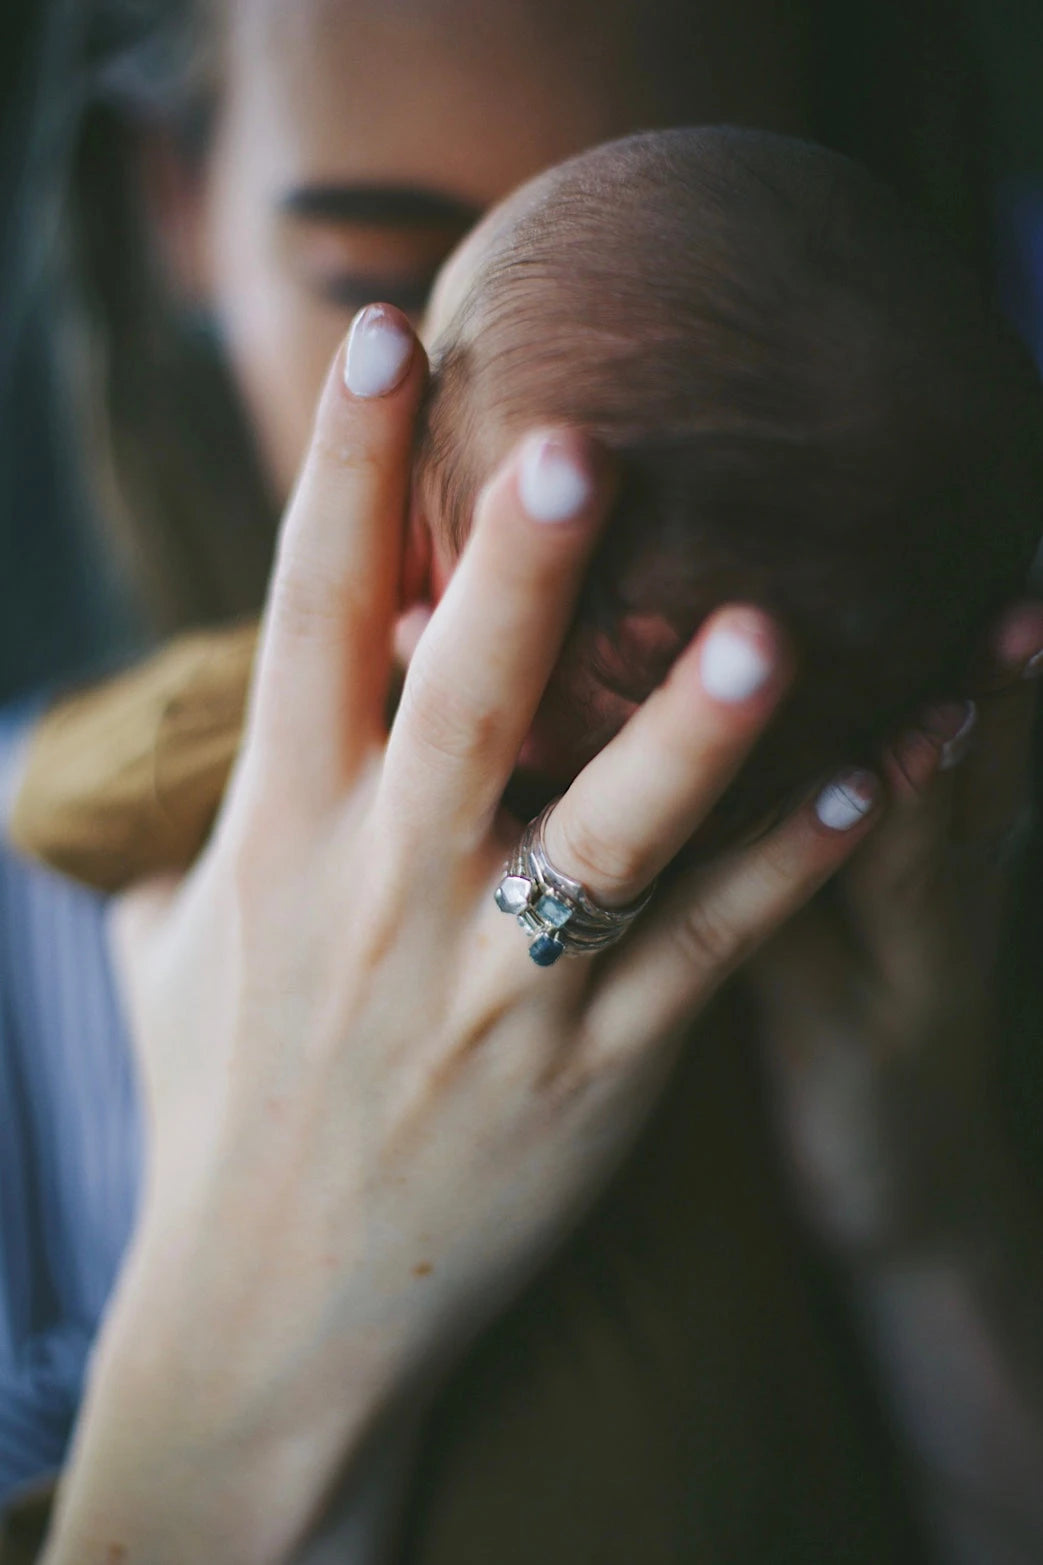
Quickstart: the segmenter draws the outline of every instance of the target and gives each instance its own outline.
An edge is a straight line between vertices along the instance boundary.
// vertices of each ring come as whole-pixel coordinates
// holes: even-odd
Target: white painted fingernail
[[[404,378],[414,352],[414,337],[401,320],[382,305],[368,305],[357,314],[350,329],[345,357],[344,377],[347,388],[354,396],[366,399],[384,396],[396,388]]]
[[[766,683],[773,670],[773,664],[765,652],[750,636],[727,624],[723,624],[710,633],[703,645],[700,656],[700,676],[704,689],[714,700],[734,704],[748,699]]]
[[[977,705],[969,700],[966,704],[966,713],[960,726],[956,733],[942,744],[940,751],[939,771],[947,771],[953,769],[963,760],[971,746],[978,719]]]
[[[553,436],[533,436],[526,442],[519,459],[518,492],[522,505],[531,518],[539,522],[555,522],[567,520],[577,515],[589,502],[593,487],[590,473],[578,462],[575,452],[560,439]]]
[[[1022,671],[1022,677],[1032,679],[1043,675],[1043,648],[1026,661]]]
[[[878,784],[871,773],[857,770],[843,774],[822,790],[815,803],[815,812],[821,824],[833,831],[842,832],[848,830],[864,818],[871,809],[877,796]]]

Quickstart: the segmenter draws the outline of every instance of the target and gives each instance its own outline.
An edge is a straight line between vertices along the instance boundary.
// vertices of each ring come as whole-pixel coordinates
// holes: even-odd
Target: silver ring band
[[[500,911],[514,916],[529,940],[529,955],[538,966],[551,966],[564,954],[593,954],[616,943],[646,906],[655,891],[654,881],[640,898],[622,908],[606,908],[598,902],[581,883],[557,870],[546,854],[543,829],[551,811],[559,801],[555,798],[527,826],[494,894]]]

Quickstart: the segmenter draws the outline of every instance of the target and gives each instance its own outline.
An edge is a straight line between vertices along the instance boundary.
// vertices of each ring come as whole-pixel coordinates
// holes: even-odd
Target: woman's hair
[[[80,114],[69,188],[65,281],[73,306],[61,350],[75,367],[82,452],[100,529],[112,545],[159,634],[189,624],[223,619],[259,607],[270,563],[276,518],[237,396],[208,323],[172,299],[143,207],[140,162],[142,125],[161,124],[189,159],[204,157],[220,71],[220,13],[231,0],[76,0],[83,56],[71,97]],[[855,85],[866,42],[852,33],[852,0],[807,0],[786,15],[790,50],[783,64],[760,62],[743,50],[755,82],[785,71],[804,81],[810,55],[809,124],[797,127],[859,154],[859,128],[851,119],[862,105],[870,160],[908,188],[926,189],[928,201],[944,191],[943,216],[965,237],[979,232],[964,153],[981,142],[981,126],[965,120],[966,80],[974,74],[951,23],[938,34],[930,0],[874,0],[872,7],[873,71]],[[672,98],[684,91],[684,73],[700,51],[683,47],[685,28],[697,43],[698,9],[680,0],[659,0],[665,31],[678,34],[668,74]],[[930,181],[921,180],[917,162],[923,137],[902,138],[931,98]],[[905,62],[902,101],[896,105],[882,85],[899,56]],[[960,57],[939,74],[920,56],[929,31],[933,50]],[[937,111],[938,79],[951,98],[949,117]],[[884,116],[869,107],[886,98],[887,141],[878,143]],[[699,118],[700,103],[691,103],[676,118]],[[836,138],[827,122],[840,105]],[[845,95],[828,84],[843,81],[853,88]],[[647,17],[640,36],[653,36]],[[955,209],[950,192],[963,192]]]
[[[219,28],[216,0],[101,0],[87,42],[87,95],[73,170],[70,210],[71,281],[82,338],[84,430],[103,520],[159,633],[257,609],[270,566],[275,517],[237,397],[207,317],[172,297],[142,198],[141,130],[152,126],[174,139],[180,155],[190,162],[204,157],[217,88]]]

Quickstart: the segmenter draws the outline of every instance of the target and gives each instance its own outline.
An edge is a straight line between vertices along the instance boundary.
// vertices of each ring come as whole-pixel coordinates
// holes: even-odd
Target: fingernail
[[[724,623],[711,631],[703,644],[700,656],[700,678],[705,690],[714,700],[732,704],[744,701],[765,685],[773,670],[773,662],[764,649],[752,635],[729,623]]]
[[[556,435],[535,435],[527,440],[520,455],[518,473],[518,494],[524,509],[533,520],[540,522],[560,522],[576,516],[589,502],[593,487],[591,475],[579,458],[571,443]]]
[[[823,789],[815,802],[815,812],[821,824],[831,830],[841,832],[848,830],[865,817],[872,808],[878,794],[878,782],[871,773],[861,770],[853,770],[840,776]]]
[[[414,336],[399,316],[380,304],[365,306],[356,316],[350,329],[345,357],[344,376],[346,387],[354,396],[366,399],[387,395],[403,381],[414,351]]]
[[[1022,670],[1022,678],[1033,679],[1043,675],[1043,649],[1041,649],[1026,662]]]
[[[926,709],[919,719],[925,733],[939,744],[939,771],[946,771],[954,768],[963,760],[971,746],[978,719],[977,705],[972,699],[962,703],[946,703]]]

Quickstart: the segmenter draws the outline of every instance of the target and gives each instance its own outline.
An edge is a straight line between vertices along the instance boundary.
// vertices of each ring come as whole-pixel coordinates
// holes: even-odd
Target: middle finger
[[[578,431],[563,430],[528,436],[479,498],[474,530],[444,594],[413,653],[388,746],[384,785],[394,816],[425,836],[461,828],[484,839],[564,640],[579,589],[607,507],[609,475],[600,455]]]

